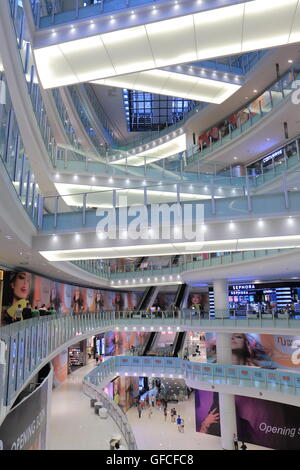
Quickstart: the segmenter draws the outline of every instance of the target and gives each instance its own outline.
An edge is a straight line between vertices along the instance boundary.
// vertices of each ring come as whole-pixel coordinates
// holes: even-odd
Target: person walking
[[[149,406],[149,397],[148,392],[145,398],[145,404],[148,409]]]
[[[234,449],[234,450],[238,450],[238,440],[236,434],[233,434]]]
[[[184,433],[184,420],[185,419],[181,418],[180,429],[179,428],[180,432]]]
[[[177,418],[175,418],[177,413],[175,408],[172,408],[170,414],[171,418],[171,422],[175,423],[175,419]]]
[[[246,445],[244,442],[245,441],[242,441],[241,450],[247,450],[247,446]]]
[[[167,420],[167,409],[165,406],[164,409],[165,423]]]
[[[148,417],[150,420],[153,414],[153,410],[150,406],[148,414]]]
[[[155,405],[155,398],[154,394],[151,394],[151,402],[153,408]]]
[[[176,421],[178,427],[178,431],[180,432],[181,418],[179,414]]]
[[[15,321],[19,321],[23,320],[23,309],[21,304],[19,304],[16,310],[15,315]]]
[[[140,401],[137,406],[138,411],[138,415],[140,419],[141,417],[142,411],[142,407]]]

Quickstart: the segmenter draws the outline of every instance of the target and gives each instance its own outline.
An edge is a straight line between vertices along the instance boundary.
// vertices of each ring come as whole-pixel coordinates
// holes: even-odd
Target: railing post
[[[43,224],[43,219],[44,201],[44,197],[43,197],[40,195],[38,195],[38,217],[37,224],[39,229],[41,229]]]
[[[57,217],[59,202],[59,197],[58,195],[55,199],[54,216],[54,226],[56,229],[57,225]]]
[[[211,198],[212,210],[212,214],[215,215],[216,213],[215,201],[214,194],[214,186],[213,181],[212,179],[211,190]]]
[[[285,146],[283,150],[285,165],[285,167],[288,168],[288,159],[286,151],[286,147]]]
[[[83,199],[82,216],[82,224],[85,225],[86,221],[86,207],[87,193],[84,193],[83,195]]]
[[[289,209],[289,200],[288,191],[287,182],[286,173],[283,173],[282,178],[282,186],[284,194],[285,204],[286,209]]]
[[[248,211],[251,212],[252,212],[252,202],[250,193],[249,180],[247,168],[246,169],[246,183],[247,195]]]
[[[112,204],[114,208],[116,207],[117,199],[116,194],[116,190],[114,190],[116,189],[112,190]]]
[[[264,173],[264,168],[262,162],[260,166],[261,168],[262,181],[265,182]]]
[[[296,139],[296,143],[297,155],[298,160],[300,160],[300,152],[299,145],[299,141],[300,140]]]
[[[180,185],[178,182],[176,186],[177,196],[177,204],[180,204],[181,200],[180,195]]]

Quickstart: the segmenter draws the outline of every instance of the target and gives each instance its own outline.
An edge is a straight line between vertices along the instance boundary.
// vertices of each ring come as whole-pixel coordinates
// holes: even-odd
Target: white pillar
[[[220,429],[221,427],[221,444],[223,449],[228,450],[234,450],[233,435],[237,434],[235,400],[234,395],[225,393],[219,393]],[[227,365],[232,364],[232,333],[216,333],[216,341],[217,363]]]
[[[232,338],[232,333],[216,333],[216,347],[217,359],[217,363],[231,365],[232,363],[232,344],[231,346]]]
[[[229,315],[228,291],[227,280],[223,279],[222,279],[218,279],[213,282],[214,295],[215,317],[216,318],[228,317]]]
[[[219,393],[219,403],[220,417],[221,439],[221,445],[224,450],[234,450],[233,434],[237,435],[236,416],[235,402],[234,395],[230,394],[223,393]]]

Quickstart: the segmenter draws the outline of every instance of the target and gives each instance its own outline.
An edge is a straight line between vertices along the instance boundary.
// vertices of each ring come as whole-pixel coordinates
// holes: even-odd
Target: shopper
[[[168,408],[164,407],[164,411],[165,423],[167,420],[167,409]]]
[[[142,407],[140,401],[137,406],[138,414],[139,418],[141,418],[142,411]]]
[[[247,446],[246,445],[244,442],[245,441],[242,441],[241,450],[247,450]]]
[[[39,313],[38,305],[37,307],[36,305],[32,311],[32,315],[33,319],[35,317],[39,317],[40,314]]]
[[[22,316],[24,320],[27,319],[31,318],[32,316],[32,311],[31,306],[29,302],[27,302],[26,307],[24,307],[22,312]]]
[[[145,398],[145,403],[146,407],[149,407],[149,397],[148,392]]]
[[[181,418],[181,422],[179,427],[179,431],[183,433],[184,433],[184,420],[185,419]]]
[[[176,421],[178,427],[178,431],[180,432],[181,418],[179,414]]]
[[[18,306],[16,310],[15,317],[15,321],[19,321],[23,320],[23,315],[22,317],[23,311],[23,309],[21,304],[18,304]]]
[[[148,414],[148,417],[150,420],[153,414],[153,410],[150,406]]]
[[[151,397],[151,402],[153,408],[155,405],[155,396],[152,392]]]
[[[234,446],[234,450],[238,450],[238,440],[236,434],[233,434],[233,440]]]

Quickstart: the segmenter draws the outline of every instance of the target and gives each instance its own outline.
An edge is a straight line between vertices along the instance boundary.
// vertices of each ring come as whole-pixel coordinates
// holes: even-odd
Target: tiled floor
[[[52,450],[70,449],[87,450],[109,450],[109,442],[111,435],[115,433],[119,434],[119,430],[112,419],[101,420],[90,407],[89,398],[82,393],[82,379],[95,365],[94,360],[88,365],[81,368],[68,377],[61,386],[53,391],[52,399],[50,428],[48,448]],[[163,411],[155,407],[152,415],[149,419],[147,410],[143,411],[140,420],[136,408],[131,408],[127,415],[134,432],[139,449],[162,450],[221,450],[219,437],[202,434],[195,431],[195,419],[194,396],[192,395],[189,400],[173,406],[185,421],[185,430],[183,434],[179,432],[175,423],[171,422],[169,412],[165,423]],[[263,448],[249,444],[247,450]],[[169,406],[168,412],[172,406]]]
[[[149,419],[149,410],[147,409],[142,411],[141,419],[138,416],[137,408],[131,408],[127,414],[130,423],[136,438],[138,448],[142,450],[222,450],[219,437],[204,434],[195,431],[196,427],[195,422],[195,415],[194,394],[192,394],[189,400],[181,402],[175,405],[169,405],[167,420],[165,421],[163,410],[155,406],[152,415]],[[174,406],[177,412],[184,420],[185,424],[184,433],[179,432],[176,423],[172,423],[170,417],[170,409]],[[265,450],[267,449],[247,443],[248,450],[254,449],[257,450]]]
[[[51,416],[48,447],[51,450],[109,450],[109,441],[112,434],[120,434],[119,430],[114,422],[111,418],[106,419],[102,419],[94,413],[94,409],[90,407],[90,399],[82,391],[82,379],[89,371],[95,367],[95,361],[92,361],[89,365],[82,367],[75,372],[68,376],[64,383],[58,388],[54,390],[52,395]]]

